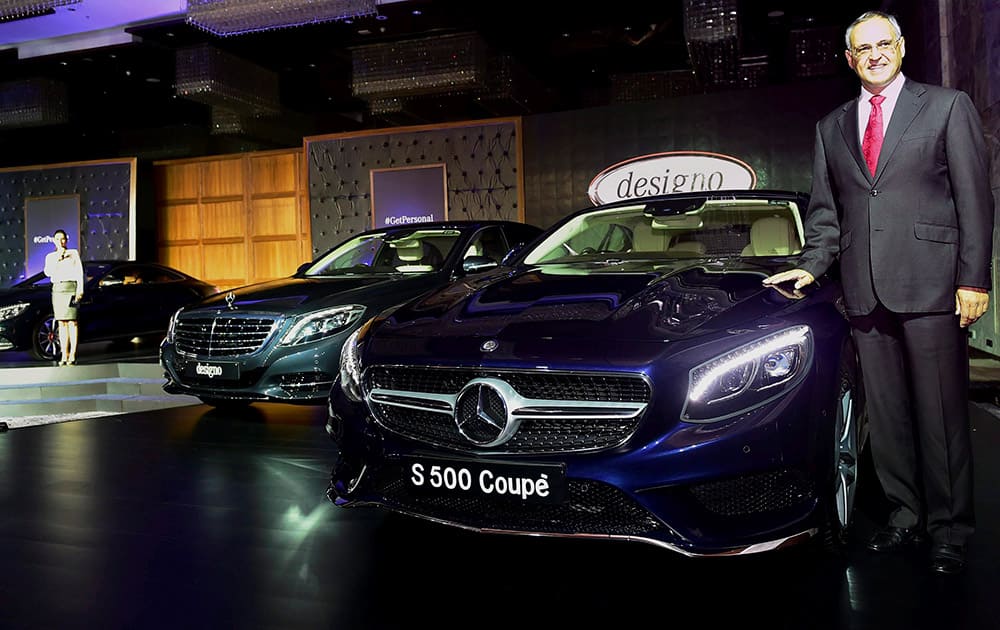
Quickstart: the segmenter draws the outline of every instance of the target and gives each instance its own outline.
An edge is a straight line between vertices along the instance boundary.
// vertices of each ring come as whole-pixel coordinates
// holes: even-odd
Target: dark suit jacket
[[[978,112],[965,92],[905,80],[887,128],[875,176],[871,176],[861,152],[856,98],[834,111],[817,123],[811,198],[806,221],[806,246],[798,266],[817,277],[826,272],[839,255],[847,314],[854,316],[870,313],[879,301],[891,311],[905,313],[954,311],[956,287],[962,286],[990,288],[994,207],[989,179],[984,137]]]

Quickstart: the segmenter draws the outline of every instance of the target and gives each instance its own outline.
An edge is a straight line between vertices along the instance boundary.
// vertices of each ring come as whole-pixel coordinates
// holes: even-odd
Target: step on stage
[[[131,342],[81,344],[75,366],[57,366],[55,362],[36,359],[25,352],[0,352],[0,430],[134,412],[200,404],[196,397],[166,394],[162,388],[165,381],[162,368],[158,365],[158,343],[138,339]]]

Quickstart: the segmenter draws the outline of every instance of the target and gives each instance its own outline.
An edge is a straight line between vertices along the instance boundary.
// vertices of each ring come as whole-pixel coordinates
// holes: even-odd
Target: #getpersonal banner
[[[28,277],[43,270],[46,255],[54,250],[52,233],[60,228],[68,234],[68,247],[82,251],[80,241],[80,199],[78,195],[47,197],[25,199],[25,272]]]
[[[372,227],[377,228],[447,220],[447,197],[445,164],[432,164],[411,167],[371,170],[372,212]]]

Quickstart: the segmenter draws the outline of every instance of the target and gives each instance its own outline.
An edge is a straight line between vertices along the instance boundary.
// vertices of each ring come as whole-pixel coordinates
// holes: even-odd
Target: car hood
[[[650,266],[649,262],[560,266],[550,265],[501,270],[451,284],[397,310],[377,326],[373,347],[379,361],[427,354],[448,356],[460,361],[484,356],[480,347],[485,340],[494,339],[502,347],[519,346],[517,352],[493,354],[524,359],[535,355],[539,360],[556,355],[611,357],[615,344],[665,342],[721,331],[746,328],[748,323],[777,318],[784,312],[805,307],[818,297],[815,290],[802,299],[787,298],[775,289],[761,286],[764,278],[789,264],[778,259],[773,266],[753,260],[699,261],[684,260]],[[559,347],[551,354],[544,347]]]
[[[393,303],[416,296],[444,281],[440,273],[415,276],[387,275],[357,275],[312,278],[290,277],[251,285],[215,294],[185,309],[186,313],[195,310],[229,310],[292,315],[314,311],[330,306],[354,303],[377,306],[388,300]],[[232,295],[232,305],[228,304]]]
[[[0,305],[6,305],[26,301],[33,301],[51,295],[51,286],[45,286],[43,287],[12,287],[0,289]]]

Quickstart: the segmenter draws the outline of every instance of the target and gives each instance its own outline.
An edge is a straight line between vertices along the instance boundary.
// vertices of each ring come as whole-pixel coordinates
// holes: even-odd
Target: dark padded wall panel
[[[451,220],[473,218],[519,220],[517,157],[517,126],[512,120],[493,123],[396,133],[389,130],[384,134],[312,140],[307,143],[308,170],[313,254],[318,254],[356,233],[370,229],[370,170],[442,163],[446,165],[448,216]]]
[[[129,255],[129,226],[131,165],[126,163],[101,164],[19,170],[0,172],[0,286],[7,286],[24,276],[25,242],[24,212],[26,198],[68,195],[80,195],[80,214],[81,242],[76,245],[84,259],[127,259]],[[52,226],[53,231],[62,226]]]
[[[808,191],[811,178],[811,159],[816,121],[856,94],[856,84],[837,80],[679,98],[655,102],[604,107],[524,117],[523,128],[525,221],[546,227],[573,211],[592,205],[586,192],[592,179],[605,168],[631,157],[668,151],[697,150],[726,154],[747,161],[758,175],[757,187]]]

